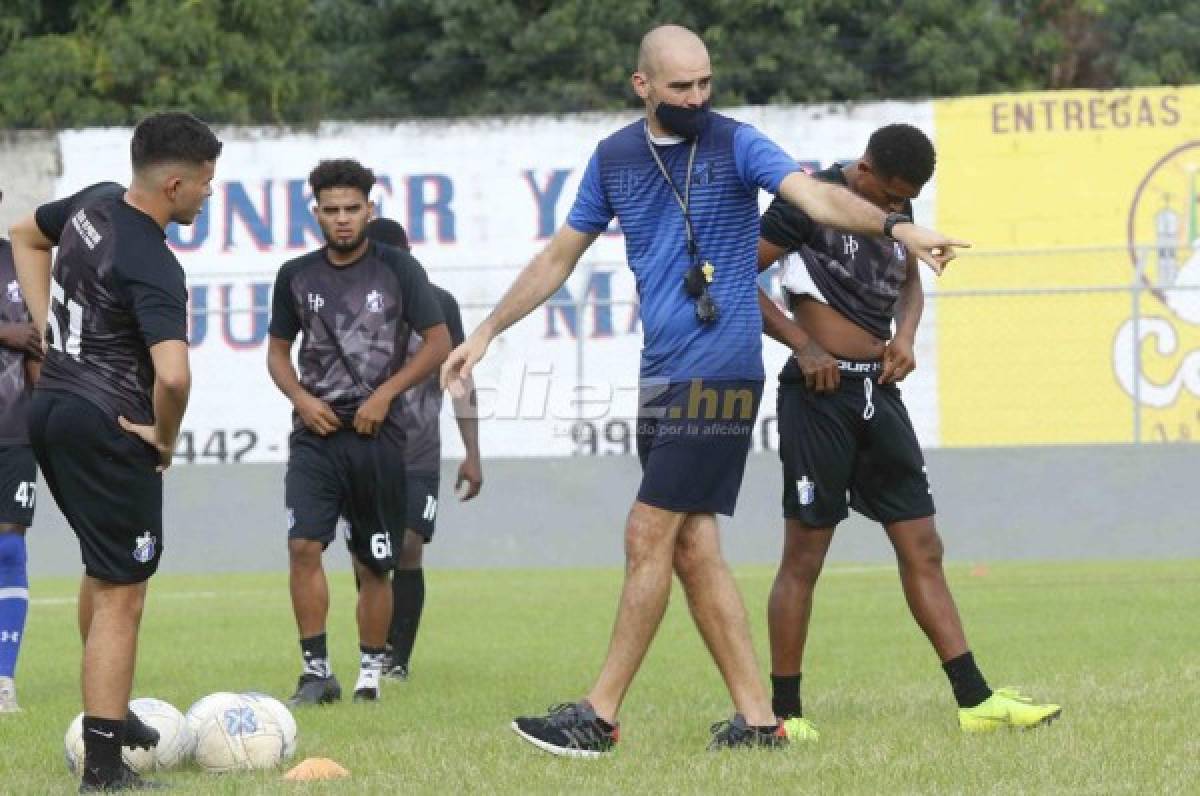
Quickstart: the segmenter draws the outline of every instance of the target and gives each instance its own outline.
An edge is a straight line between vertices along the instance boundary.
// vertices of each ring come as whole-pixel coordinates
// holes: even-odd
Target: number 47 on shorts
[[[24,481],[19,483],[13,498],[14,502],[21,507],[27,509],[34,508],[36,499],[36,482],[30,481]]]

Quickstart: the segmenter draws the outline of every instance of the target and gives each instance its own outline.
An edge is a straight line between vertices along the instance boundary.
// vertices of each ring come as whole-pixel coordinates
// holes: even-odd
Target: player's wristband
[[[907,215],[900,213],[890,213],[886,216],[883,228],[883,232],[886,237],[890,239],[894,239],[893,233],[893,229],[896,224],[903,223],[912,223],[912,219]]]

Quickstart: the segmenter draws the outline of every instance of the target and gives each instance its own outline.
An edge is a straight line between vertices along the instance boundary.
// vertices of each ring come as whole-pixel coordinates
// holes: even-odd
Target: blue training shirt
[[[625,236],[626,258],[636,278],[644,336],[640,378],[680,382],[694,379],[763,380],[761,345],[762,322],[757,300],[757,244],[759,236],[758,189],[776,194],[784,177],[800,168],[796,162],[755,128],[715,113],[699,139],[694,161],[689,210],[701,257],[715,265],[715,278],[709,289],[721,312],[716,323],[702,324],[695,315],[695,302],[684,290],[683,277],[691,265],[682,211],[648,148],[645,120],[639,120],[603,140],[590,159],[567,223],[578,232],[589,234],[604,232],[615,215]],[[683,195],[691,141],[655,147],[679,192]]]

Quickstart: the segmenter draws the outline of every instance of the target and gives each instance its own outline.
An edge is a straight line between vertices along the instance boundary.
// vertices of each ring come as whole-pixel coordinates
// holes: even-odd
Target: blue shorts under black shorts
[[[643,386],[640,392],[640,415],[637,426],[637,448],[643,471],[638,500],[654,507],[677,512],[733,515],[743,476],[764,383],[756,380],[697,380]]]

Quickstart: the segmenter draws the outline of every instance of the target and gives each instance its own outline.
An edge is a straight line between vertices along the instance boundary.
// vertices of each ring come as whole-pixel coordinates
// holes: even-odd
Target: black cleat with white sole
[[[322,677],[305,673],[299,679],[296,691],[288,701],[289,706],[316,705],[329,704],[341,700],[341,688],[335,676]]]
[[[160,737],[158,730],[146,724],[132,711],[128,711],[125,722],[123,746],[130,748],[138,748],[146,750],[153,749],[159,743]]]
[[[619,737],[619,726],[609,724],[597,716],[590,703],[585,700],[578,703],[564,703],[552,707],[547,715],[534,717],[519,717],[512,722],[511,727],[522,738],[542,750],[558,756],[582,758],[597,758],[613,752]]]

